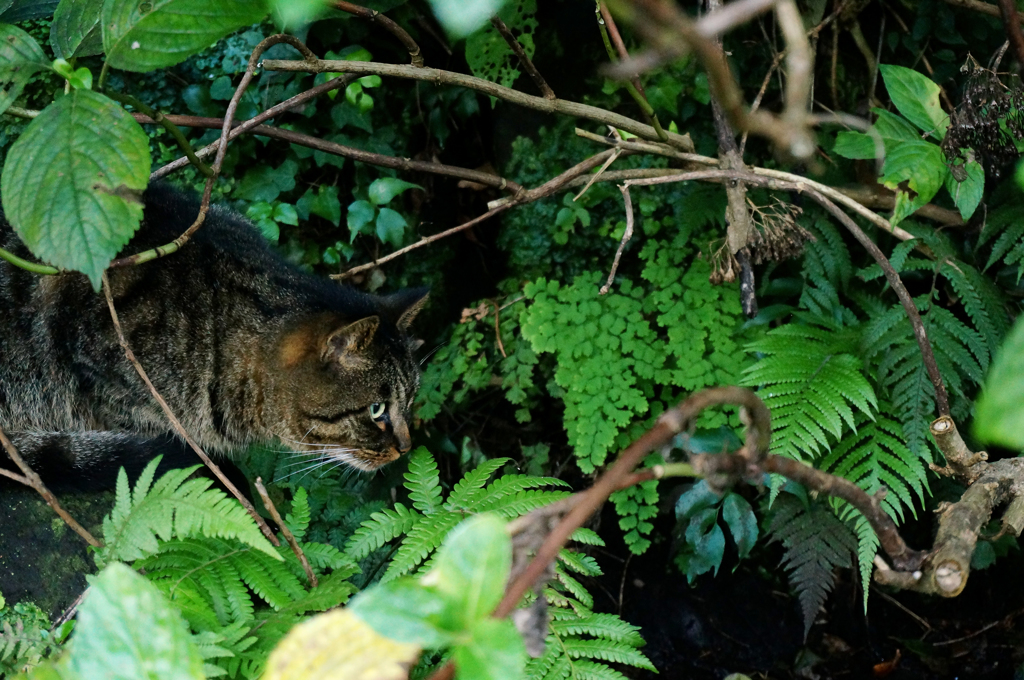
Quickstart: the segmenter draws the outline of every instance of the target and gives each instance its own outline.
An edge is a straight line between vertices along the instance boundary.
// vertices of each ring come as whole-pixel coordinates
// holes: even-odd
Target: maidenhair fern
[[[816,615],[834,585],[834,568],[852,568],[854,556],[858,553],[858,539],[848,525],[838,518],[828,505],[799,499],[794,495],[783,493],[775,501],[769,529],[771,540],[782,542],[785,552],[782,563],[788,573],[791,587],[797,592],[804,618],[805,636],[809,631]]]
[[[402,538],[381,581],[390,581],[419,567],[430,557],[450,530],[470,514],[492,512],[507,519],[517,517],[541,506],[565,497],[569,493],[546,488],[567,485],[559,479],[521,475],[505,475],[488,484],[490,477],[510,459],[490,459],[468,473],[453,488],[447,499],[443,500],[436,462],[427,450],[421,447],[410,454],[406,485],[414,508],[407,508],[401,503],[396,503],[394,508],[375,513],[351,537],[345,547],[346,554],[354,560],[361,560],[396,538]]]
[[[864,375],[862,361],[855,355],[857,335],[848,330],[790,323],[774,329],[763,339],[749,345],[747,350],[764,355],[755,365],[746,370],[742,384],[763,388],[759,394],[772,413],[772,452],[804,461],[812,460],[829,451],[829,436],[839,439],[845,425],[852,429],[856,427],[854,409],[870,417],[877,408],[877,401],[873,388]]]

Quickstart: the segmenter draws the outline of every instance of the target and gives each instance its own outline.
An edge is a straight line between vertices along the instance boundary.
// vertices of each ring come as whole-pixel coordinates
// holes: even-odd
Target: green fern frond
[[[133,561],[159,550],[158,540],[204,536],[236,539],[276,559],[281,559],[243,507],[234,499],[216,489],[209,489],[213,481],[205,478],[187,479],[199,466],[167,472],[150,487],[160,456],[147,465],[140,477],[133,493],[129,493],[127,477],[123,467],[118,476],[115,506],[103,522],[104,547],[97,552],[98,561]]]
[[[406,485],[415,508],[425,514],[432,514],[441,508],[441,490],[438,469],[433,457],[425,447],[419,447],[409,455],[409,469],[405,475]]]
[[[446,510],[461,510],[472,506],[483,494],[482,489],[492,475],[506,463],[510,462],[511,458],[496,458],[484,462],[464,476],[453,488],[444,506]]]
[[[308,501],[308,495],[305,487],[298,487],[295,491],[292,501],[291,510],[284,518],[285,522],[289,529],[297,540],[302,540],[305,536],[305,534],[311,520],[310,507]]]
[[[597,562],[592,556],[576,552],[566,549],[562,549],[559,554],[558,559],[569,569],[577,573],[590,577],[595,577],[604,574]]]
[[[1002,259],[1007,266],[1018,265],[1017,282],[1024,276],[1024,221],[1021,217],[1021,206],[1018,201],[1003,206],[991,212],[988,216],[979,238],[979,245],[986,244],[998,235],[993,244],[991,254],[984,268],[987,269],[997,262]]]
[[[625,621],[616,615],[604,613],[592,613],[587,616],[582,617],[568,610],[554,609],[551,612],[551,630],[564,638],[570,635],[588,635],[620,642],[624,642],[636,647],[642,646],[644,641],[640,634],[640,629]]]
[[[827,505],[813,503],[807,508],[798,498],[784,493],[774,503],[769,532],[772,541],[780,541],[785,549],[782,564],[788,573],[791,586],[797,593],[803,611],[806,637],[816,614],[834,585],[834,568],[849,568],[858,549],[857,538],[846,524],[841,521]]]
[[[652,671],[656,670],[647,657],[634,648],[630,647],[605,639],[568,639],[562,641],[566,654],[573,659],[591,659],[624,664]]]
[[[512,474],[501,477],[487,485],[487,481],[508,459],[486,461],[468,473],[457,483],[446,501],[442,503],[440,484],[437,480],[437,466],[429,452],[422,448],[414,452],[406,478],[406,487],[415,506],[424,513],[407,509],[399,502],[393,509],[375,513],[354,533],[345,546],[346,556],[357,561],[363,559],[392,540],[402,537],[393,559],[381,579],[385,582],[424,567],[426,562],[451,530],[468,515],[486,512],[493,512],[507,519],[512,519],[542,506],[566,497],[569,492],[548,488],[555,486],[569,486],[564,482],[554,478]]]
[[[580,582],[566,573],[566,572],[560,564],[556,564],[555,573],[557,581],[570,593],[576,598],[578,602],[588,609],[592,608],[594,603],[593,598]]]
[[[442,542],[447,534],[466,517],[460,513],[446,512],[425,516],[415,523],[401,544],[383,577],[381,582],[388,582],[411,571],[425,560]]]
[[[602,547],[606,544],[595,531],[584,527],[580,527],[574,531],[570,538],[572,541],[586,545]]]
[[[851,428],[856,428],[853,407],[870,417],[877,408],[877,400],[870,384],[862,373],[862,362],[848,351],[853,347],[850,335],[839,330],[792,323],[774,329],[763,339],[748,346],[748,351],[766,355],[745,371],[743,385],[761,387],[760,395],[772,413],[773,438],[772,447],[776,453],[801,460],[815,457],[829,449],[829,436],[840,438],[844,424]]]
[[[904,507],[909,508],[915,516],[914,503],[923,499],[927,489],[927,473],[924,461],[905,445],[902,425],[880,413],[890,410],[884,402],[874,423],[863,417],[859,417],[858,428],[855,432],[845,434],[843,438],[819,464],[819,468],[853,482],[870,494],[874,494],[880,487],[885,486],[889,492],[882,504],[889,514],[902,521]]]
[[[363,559],[389,541],[401,535],[408,533],[412,528],[423,516],[415,510],[408,509],[400,503],[396,503],[393,509],[386,509],[372,514],[370,519],[364,522],[354,533],[345,546],[345,553],[355,560]]]

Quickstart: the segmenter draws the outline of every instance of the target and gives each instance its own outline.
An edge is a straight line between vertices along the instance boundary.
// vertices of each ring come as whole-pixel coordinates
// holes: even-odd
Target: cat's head
[[[427,289],[411,289],[380,298],[376,314],[355,319],[329,314],[318,316],[285,333],[276,351],[281,376],[272,406],[283,419],[276,434],[291,448],[318,458],[310,462],[340,462],[361,470],[370,471],[395,460],[411,448],[410,428],[413,402],[420,380],[419,364],[413,355],[422,342],[409,336],[410,324],[427,300]]]

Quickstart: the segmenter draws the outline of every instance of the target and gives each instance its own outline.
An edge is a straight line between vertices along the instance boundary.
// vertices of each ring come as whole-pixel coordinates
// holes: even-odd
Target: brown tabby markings
[[[175,255],[137,267],[110,271],[111,288],[128,341],[154,382],[186,428],[202,446],[223,454],[276,438],[316,460],[372,470],[396,458],[412,446],[408,423],[420,374],[408,328],[426,300],[425,291],[404,291],[385,297],[366,295],[303,272],[283,261],[246,220],[228,211],[214,208],[192,242]],[[59,460],[68,475],[103,463],[116,466],[155,455],[145,440],[154,437],[169,441],[167,421],[120,351],[102,296],[95,295],[83,277],[74,273],[41,278],[5,264],[0,265],[0,423],[29,458],[40,463]],[[186,229],[197,211],[196,202],[164,184],[147,189],[144,224],[123,255],[166,243]],[[0,220],[0,245],[29,257],[4,220]]]

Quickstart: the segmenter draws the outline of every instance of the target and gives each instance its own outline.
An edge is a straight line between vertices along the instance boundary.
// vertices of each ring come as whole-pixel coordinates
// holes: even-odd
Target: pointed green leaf
[[[1024,450],[1024,317],[1018,321],[997,354],[987,377],[982,394],[977,403],[974,430],[977,437],[982,441],[995,443],[1018,450]]]
[[[524,671],[527,657],[524,643],[510,619],[493,619],[487,618],[477,622],[471,630],[469,640],[455,646],[453,651],[456,668],[456,680],[518,680],[525,677]]]
[[[757,520],[749,503],[742,497],[735,493],[728,493],[722,505],[722,517],[729,528],[741,559],[748,555],[756,542],[758,535],[758,529]]]
[[[945,182],[946,188],[965,221],[971,217],[980,203],[983,196],[985,184],[985,176],[983,167],[976,160],[969,160],[964,167],[967,175],[965,181],[958,182],[951,172],[946,175]]]
[[[80,609],[68,663],[70,670],[82,678],[102,678],[110,680],[200,680],[204,678],[202,660],[192,641],[190,632],[181,616],[147,580],[123,564],[112,564],[104,569],[92,584]]]
[[[489,615],[502,598],[511,565],[512,544],[505,522],[493,515],[481,514],[464,521],[449,534],[439,550],[434,567],[428,579],[450,603],[449,615],[445,617],[452,631],[465,630]]]
[[[389,208],[385,207],[380,209],[375,223],[377,236],[383,242],[389,243],[397,248],[401,246],[407,225],[405,218],[399,213]]]
[[[369,200],[378,206],[387,204],[396,196],[411,188],[423,189],[420,186],[400,179],[387,177],[380,178],[372,182],[368,190]]]
[[[879,68],[891,99],[901,114],[923,131],[938,139],[942,139],[949,124],[948,115],[942,111],[939,101],[939,87],[927,76],[906,67],[891,65],[880,65]]]
[[[881,138],[877,139],[868,134],[857,132],[843,131],[838,134],[834,148],[835,153],[846,158],[855,159],[873,159],[885,153],[881,143]]]
[[[433,589],[411,578],[403,578],[384,584],[380,584],[363,591],[353,599],[347,607],[380,634],[391,639],[405,643],[413,643],[424,648],[435,648],[449,643],[450,635],[436,625],[446,605],[445,598]]]
[[[30,35],[21,29],[8,24],[0,24],[0,113],[6,110],[20,95],[30,78],[38,71],[49,67],[49,61],[42,49]]]
[[[55,11],[50,29],[49,38],[55,57],[65,59],[95,55],[103,52],[102,33],[100,21],[104,0],[61,0]]]
[[[101,273],[135,232],[142,218],[141,192],[147,185],[151,163],[147,134],[131,116],[107,97],[89,90],[75,89],[46,108],[30,124],[10,149],[0,184],[4,211],[11,224],[33,254],[55,266],[85,273],[98,291]]]
[[[103,43],[107,56],[107,63],[114,68],[137,72],[144,72],[172,66],[181,62],[239,28],[258,22],[268,13],[265,3],[259,0],[150,0],[146,2],[135,0],[105,0],[102,17]]]
[[[923,141],[901,143],[887,152],[881,179],[886,187],[898,192],[896,204],[891,222],[894,226],[930,201],[941,187],[947,171],[940,148],[935,144]],[[900,185],[905,182],[910,192]]]

